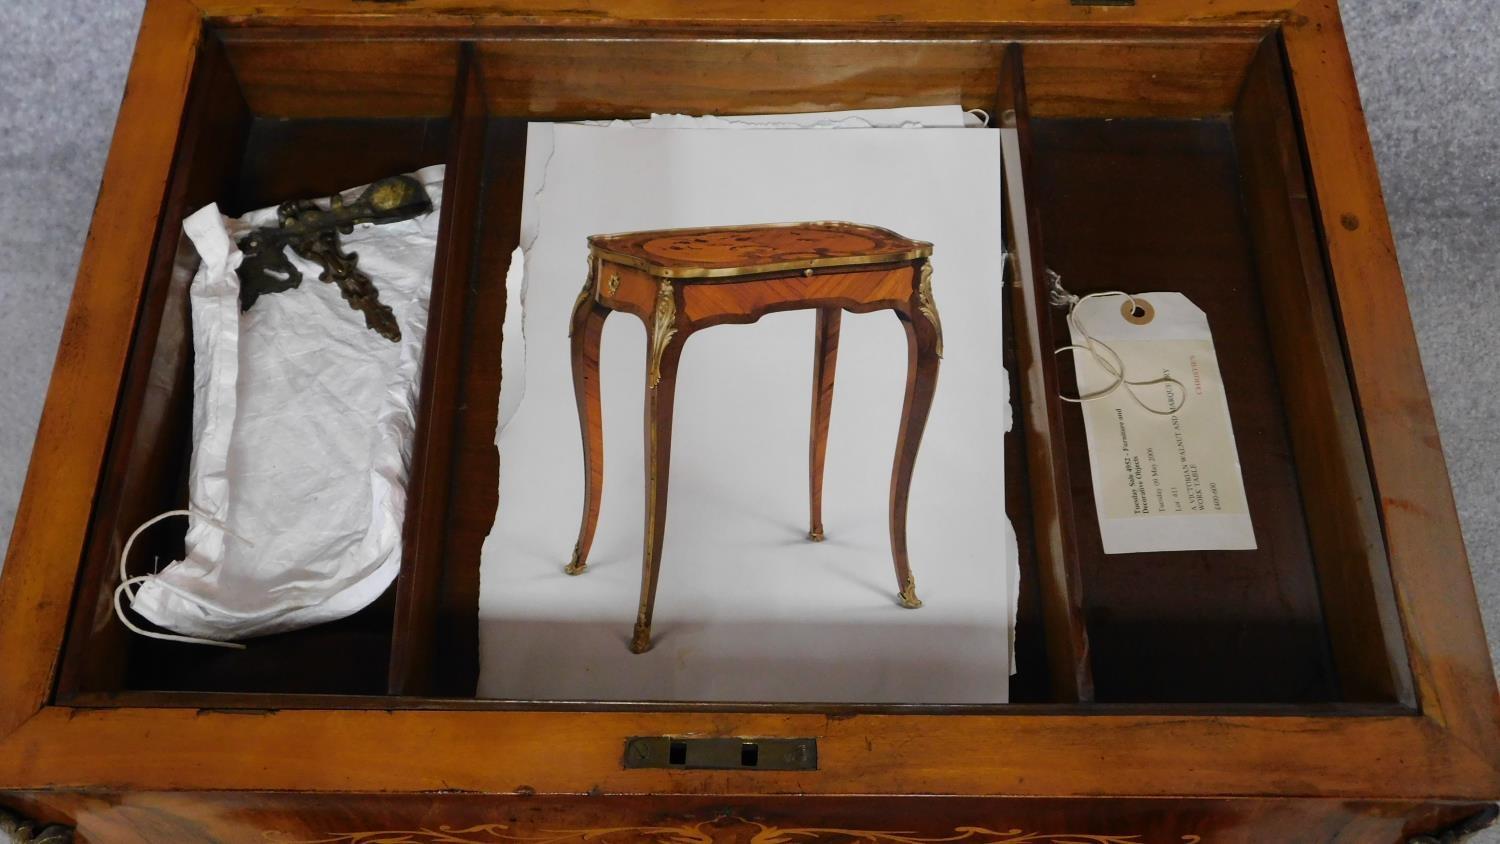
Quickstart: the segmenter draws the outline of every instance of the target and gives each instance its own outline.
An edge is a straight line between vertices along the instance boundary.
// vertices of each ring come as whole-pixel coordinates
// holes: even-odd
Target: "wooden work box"
[[[1143,844],[1172,842],[1451,841],[1483,821],[1500,788],[1496,686],[1335,0],[712,0],[389,0],[149,0],[0,586],[0,805],[19,817],[72,826],[86,842],[814,841]],[[930,707],[475,700],[477,559],[496,504],[495,428],[505,271],[517,239],[526,121],[901,106],[957,101],[1019,131],[1025,200],[1007,220],[1007,352],[1018,424],[1008,437],[1008,503],[1023,549],[1018,664],[1010,705]],[[185,295],[194,255],[179,244],[182,217],[212,200],[232,214],[444,161],[448,167],[402,573],[390,593],[354,617],[229,652],[129,637],[109,611],[121,541],[143,518],[185,503],[193,361]],[[1076,291],[1181,290],[1208,313],[1222,364],[1260,550],[1109,556],[1100,549],[1079,412],[1055,398],[1073,376],[1051,353],[1067,329],[1044,295],[1049,268]],[[755,762],[692,770],[651,749],[710,737],[753,743],[800,738],[793,771]],[[150,534],[163,558],[177,550],[166,528]]]

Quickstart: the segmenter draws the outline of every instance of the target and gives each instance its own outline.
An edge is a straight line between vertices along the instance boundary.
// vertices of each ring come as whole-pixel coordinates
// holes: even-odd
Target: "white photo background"
[[[1002,702],[1007,699],[1017,575],[1014,542],[1004,510],[1003,435],[1008,426],[1008,382],[1001,364],[1002,260],[998,135],[983,129],[675,130],[534,124],[529,135],[523,302],[524,391],[517,402],[514,324],[507,326],[506,420],[500,433],[500,507],[481,562],[479,693],[482,697],[591,700],[814,701],[925,703]],[[772,314],[751,325],[719,325],[696,332],[686,343],[677,380],[667,518],[651,652],[636,656],[627,650],[639,594],[644,513],[642,435],[646,332],[639,319],[621,312],[608,318],[601,346],[605,477],[601,514],[586,574],[564,575],[576,537],[583,495],[582,455],[567,337],[570,312],[585,277],[588,235],[632,230],[840,219],[879,226],[933,244],[934,294],[943,321],[945,357],[911,489],[909,553],[923,609],[898,607],[887,520],[890,474],[908,364],[905,332],[892,312],[843,315],[824,487],[825,543],[807,542],[807,473],[814,314],[809,310]]]

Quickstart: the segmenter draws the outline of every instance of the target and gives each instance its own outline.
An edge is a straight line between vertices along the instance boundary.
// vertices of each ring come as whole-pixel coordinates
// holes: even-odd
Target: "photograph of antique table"
[[[666,517],[673,402],[678,363],[688,337],[697,330],[724,323],[750,323],[773,311],[817,309],[809,465],[810,541],[824,539],[821,510],[822,476],[832,402],[841,312],[893,311],[904,325],[909,349],[905,396],[891,479],[890,528],[899,602],[905,608],[921,607],[907,555],[906,516],[912,472],[935,390],[942,349],[941,324],[931,290],[931,245],[878,227],[842,222],[812,222],[649,231],[589,237],[589,275],[575,305],[570,326],[571,356],[584,453],[585,498],[577,545],[565,571],[573,576],[584,572],[600,510],[603,481],[603,433],[599,382],[601,337],[605,319],[615,310],[634,314],[645,322],[649,336],[645,402],[646,517],[641,596],[630,650],[641,654],[651,647],[651,624]]]

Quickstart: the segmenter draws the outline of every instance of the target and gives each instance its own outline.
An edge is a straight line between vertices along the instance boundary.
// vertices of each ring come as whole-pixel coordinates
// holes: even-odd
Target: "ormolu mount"
[[[318,262],[324,269],[319,280],[336,284],[349,305],[364,314],[367,327],[396,343],[402,335],[392,310],[381,302],[371,279],[357,268],[357,253],[342,253],[338,234],[349,234],[358,223],[386,224],[415,218],[432,210],[432,203],[423,186],[410,176],[400,175],[384,178],[370,184],[358,198],[348,204],[335,194],[326,210],[311,200],[290,201],[278,206],[278,224],[259,227],[238,242],[244,257],[239,268],[241,310],[248,310],[260,295],[285,291],[299,286],[303,277],[286,256],[283,249],[288,246],[301,257]]]

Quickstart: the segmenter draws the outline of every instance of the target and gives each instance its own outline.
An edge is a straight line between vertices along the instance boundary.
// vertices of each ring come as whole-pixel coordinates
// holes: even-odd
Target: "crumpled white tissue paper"
[[[274,206],[231,220],[211,205],[188,217],[183,226],[203,259],[190,290],[194,343],[194,447],[190,471],[190,516],[185,556],[141,583],[130,606],[153,624],[189,636],[228,641],[293,630],[346,617],[368,605],[388,587],[400,568],[409,460],[428,314],[444,168],[436,165],[413,174],[427,189],[435,210],[417,219],[382,225],[364,224],[342,238],[399,322],[402,338],[394,343],[366,327],[363,315],[344,302],[336,285],[319,280],[321,267],[286,250],[304,278],[299,288],[259,297],[249,311],[239,312],[238,242],[251,228],[275,221]],[[345,193],[352,200],[362,187]]]

